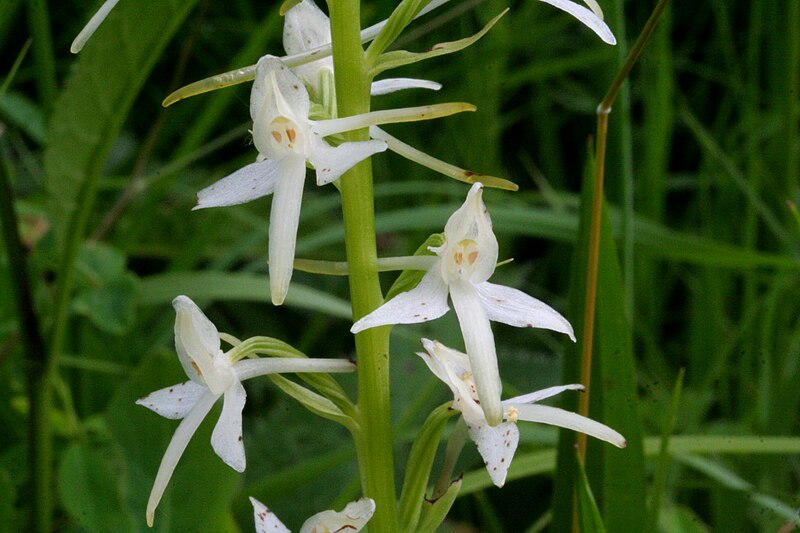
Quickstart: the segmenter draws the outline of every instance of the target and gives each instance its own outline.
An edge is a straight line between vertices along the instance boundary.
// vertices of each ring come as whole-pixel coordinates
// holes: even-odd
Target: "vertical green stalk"
[[[52,107],[57,91],[57,83],[53,45],[48,6],[46,0],[31,0],[28,5],[28,15],[30,32],[33,39],[33,52],[37,73],[36,77],[40,101],[43,102],[47,111]]]
[[[376,501],[376,512],[369,524],[372,533],[393,533],[397,531],[397,519],[393,456],[393,446],[389,392],[389,327],[381,327],[367,330],[356,335],[355,340],[358,365],[358,378],[360,431],[354,436],[364,494]],[[378,307],[383,301],[378,278],[371,162],[367,160],[355,166],[341,178],[341,191],[347,260],[350,268],[349,280],[353,318],[358,319]],[[360,0],[329,0],[337,99],[338,116],[348,116],[368,112],[370,105],[370,78],[365,68],[360,40]],[[346,133],[347,141],[363,141],[369,138],[367,129]]]

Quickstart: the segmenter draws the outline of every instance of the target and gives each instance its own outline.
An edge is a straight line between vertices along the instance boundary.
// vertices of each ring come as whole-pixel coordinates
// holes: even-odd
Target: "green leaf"
[[[19,128],[35,141],[40,144],[44,144],[45,138],[44,116],[41,108],[23,94],[13,92],[0,95],[0,116],[2,116],[9,122]]]
[[[578,484],[577,491],[578,519],[581,526],[580,532],[584,533],[605,533],[606,530],[585,471],[583,464],[578,456],[576,462],[578,466]]]
[[[141,87],[164,49],[197,0],[162,0],[143,2],[121,2],[102,25],[72,66],[64,89],[55,103],[47,134],[48,143],[44,154],[45,184],[51,198],[51,218],[59,243],[63,243],[68,223],[79,209],[88,210],[94,201],[96,186],[109,152]],[[86,220],[74,220],[72,231],[81,234]]]
[[[79,524],[91,531],[112,533],[133,532],[137,530],[132,516],[126,512],[120,490],[120,484],[107,459],[84,443],[74,443],[67,450],[62,458],[58,476],[58,487],[61,501],[66,509]]]
[[[117,335],[121,335],[128,331],[134,325],[138,291],[138,278],[132,274],[125,274],[99,287],[95,287],[78,293],[72,303],[73,308],[77,313],[87,316],[93,324],[103,331]]]
[[[433,410],[419,431],[413,445],[406,463],[406,471],[399,506],[399,517],[402,531],[415,531],[420,518],[433,462],[437,451],[442,432],[448,419],[458,412],[451,408],[452,402],[448,402]]]
[[[322,417],[336,422],[352,430],[357,427],[356,421],[351,417],[346,414],[330,400],[280,375],[275,374],[268,376],[282,391],[296,400],[310,411]]]
[[[387,21],[385,25],[368,48],[366,52],[367,61],[379,56],[395,41],[400,34],[425,6],[430,3],[430,0],[403,0],[394,10]]]
[[[433,502],[426,500],[423,508],[418,527],[415,531],[417,533],[435,533],[449,512],[455,500],[459,495],[459,491],[461,487],[461,479],[454,481],[443,495]]]
[[[509,10],[506,9],[495,17],[481,30],[473,36],[455,41],[436,44],[427,52],[416,53],[405,51],[392,51],[381,55],[376,62],[370,74],[375,76],[387,70],[460,51],[476,42],[486,34]]]
[[[387,301],[401,293],[408,291],[417,286],[426,273],[426,271],[420,270],[403,270],[387,292],[384,301]],[[430,236],[419,246],[413,255],[416,256],[433,256],[436,254],[428,249],[430,247],[438,247],[444,244],[444,233],[437,233]]]
[[[176,296],[180,294],[190,295],[194,299],[235,300],[265,302],[271,302],[268,276],[261,274],[214,272],[177,272],[153,276],[141,280],[141,305],[159,305],[168,304]],[[303,308],[324,313],[336,317],[351,320],[352,316],[349,303],[326,293],[297,283],[292,283],[285,302],[286,306]]]

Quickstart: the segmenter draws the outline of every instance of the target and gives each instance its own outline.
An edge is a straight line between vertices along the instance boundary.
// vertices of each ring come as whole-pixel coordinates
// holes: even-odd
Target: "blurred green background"
[[[295,273],[285,307],[269,305],[266,263],[269,198],[238,207],[191,212],[196,191],[255,159],[249,136],[249,83],[161,108],[160,101],[185,83],[255,62],[263,53],[282,54],[279,4],[249,0],[123,0],[78,57],[70,54],[68,45],[100,2],[3,0],[0,9],[0,163],[13,192],[35,311],[47,349],[59,351],[49,423],[54,430],[55,531],[144,531],[144,505],[159,461],[176,424],[134,405],[135,398],[184,379],[173,350],[171,298],[185,293],[201,305],[220,330],[242,338],[261,334],[281,338],[312,356],[352,356],[346,279]],[[607,283],[600,293],[620,305],[597,305],[628,324],[606,326],[606,335],[632,338],[626,356],[636,364],[632,409],[644,435],[645,463],[629,463],[646,488],[650,515],[658,508],[661,531],[792,531],[798,522],[800,367],[800,226],[794,206],[800,192],[800,0],[674,2],[666,13],[611,114],[606,189],[617,252],[602,257],[620,265],[622,284]],[[581,185],[588,173],[596,107],[656,2],[603,0],[601,4],[620,44],[609,48],[571,17],[536,0],[454,0],[411,25],[395,46],[416,51],[473,34],[506,6],[512,9],[484,39],[461,53],[407,67],[391,74],[432,79],[445,85],[440,92],[410,91],[374,98],[374,109],[452,101],[475,102],[478,111],[436,121],[385,127],[398,138],[448,162],[518,182],[520,192],[486,191],[502,258],[515,258],[496,272],[494,282],[517,286],[579,321],[574,285]],[[352,446],[344,429],[318,420],[263,380],[249,383],[244,426],[249,469],[241,477],[222,463],[208,446],[213,415],[189,445],[156,516],[157,531],[251,531],[250,495],[257,497],[294,529],[316,511],[345,504],[360,493]],[[467,473],[447,531],[539,531],[551,526],[555,429],[521,425],[522,439],[510,481],[502,491],[491,487],[474,447],[468,445],[458,469]],[[33,367],[13,294],[21,254],[3,245],[0,269],[0,531],[28,531],[31,500],[27,440],[30,398],[25,374]],[[380,253],[408,255],[462,202],[467,187],[389,153],[374,158]],[[421,335],[459,346],[454,317],[395,329],[393,336],[393,401],[400,467],[423,417],[450,395],[413,354]],[[506,396],[547,387],[568,378],[578,352],[553,333],[495,326]],[[343,261],[343,231],[336,190],[307,183],[297,245],[297,257]],[[389,16],[393,1],[373,0],[362,6],[365,25]],[[677,415],[670,421],[670,400],[680,368],[686,372]],[[658,459],[658,438],[666,428],[674,433],[672,454]],[[614,491],[600,490],[601,508],[613,514]]]

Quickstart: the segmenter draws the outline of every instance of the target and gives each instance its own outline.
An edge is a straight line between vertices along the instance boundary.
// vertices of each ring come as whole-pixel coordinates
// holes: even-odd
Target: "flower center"
[[[277,116],[270,124],[270,140],[271,148],[276,152],[280,154],[285,155],[289,152],[297,151],[297,146],[299,142],[299,129],[293,121],[283,116]]]
[[[451,277],[456,278],[469,279],[474,270],[479,254],[478,243],[471,239],[463,239],[451,247],[444,259],[445,267]]]

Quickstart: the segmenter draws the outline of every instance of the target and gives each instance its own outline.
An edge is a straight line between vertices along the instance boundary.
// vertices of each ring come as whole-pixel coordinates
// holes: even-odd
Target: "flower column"
[[[358,405],[360,413],[360,433],[355,438],[363,492],[376,502],[376,512],[370,524],[370,531],[392,533],[397,531],[397,524],[389,393],[389,327],[379,327],[356,334],[355,341],[358,364]],[[374,218],[372,172],[370,160],[365,160],[344,174],[341,180],[341,194],[345,229],[346,252],[350,270],[349,280],[353,318],[357,320],[382,304],[382,295],[378,278]],[[338,114],[342,117],[368,112],[370,107],[370,80],[367,76],[360,39],[360,0],[329,0]],[[368,131],[363,129],[345,134],[347,141],[365,141],[369,139]]]

